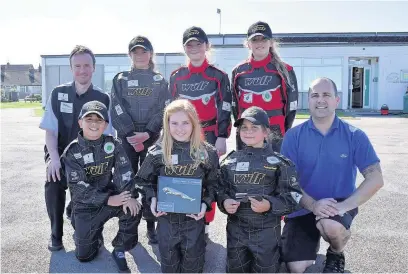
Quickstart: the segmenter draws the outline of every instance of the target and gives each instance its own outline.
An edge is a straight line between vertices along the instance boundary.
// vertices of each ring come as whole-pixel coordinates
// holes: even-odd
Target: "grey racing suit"
[[[146,70],[134,68],[130,71],[118,73],[114,78],[111,95],[112,99],[111,116],[113,126],[117,131],[118,137],[123,140],[123,146],[132,164],[133,170],[136,174],[140,166],[145,159],[148,148],[156,142],[160,134],[162,127],[163,112],[166,104],[170,101],[170,95],[168,91],[168,84],[161,74],[150,69]],[[128,143],[126,138],[135,134],[135,132],[147,132],[151,138],[143,142],[144,148],[142,151],[138,152]],[[151,221],[156,221],[145,201],[143,197],[143,215],[146,220]]]

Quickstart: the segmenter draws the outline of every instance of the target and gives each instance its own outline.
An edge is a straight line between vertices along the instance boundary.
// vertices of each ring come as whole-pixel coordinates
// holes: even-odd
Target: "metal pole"
[[[217,8],[217,12],[219,15],[219,34],[221,34],[221,9]]]
[[[219,34],[221,34],[221,10],[219,13]]]

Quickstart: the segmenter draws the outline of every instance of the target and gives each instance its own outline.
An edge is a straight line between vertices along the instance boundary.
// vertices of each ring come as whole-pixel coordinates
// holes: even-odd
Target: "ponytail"
[[[151,56],[149,62],[149,69],[153,71],[155,71],[156,67],[154,59],[155,55],[153,51],[151,51]]]
[[[272,57],[271,62],[282,76],[284,81],[289,85],[291,85],[291,80],[289,76],[289,73],[286,66],[281,59],[278,52],[279,43],[274,39],[271,40],[272,44],[272,45],[269,49],[269,53],[270,53]],[[243,44],[245,48],[246,47],[249,48],[248,44],[248,40],[245,40]],[[250,50],[249,58],[252,54]]]
[[[269,50],[269,51],[272,56],[271,63],[275,66],[278,71],[283,77],[284,78],[283,80],[289,85],[291,85],[291,80],[289,76],[289,73],[286,66],[281,59],[279,55],[278,50],[279,45],[277,41],[273,39],[272,41],[272,45]]]

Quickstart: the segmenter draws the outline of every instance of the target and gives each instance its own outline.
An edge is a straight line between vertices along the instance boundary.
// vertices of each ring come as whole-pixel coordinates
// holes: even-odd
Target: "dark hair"
[[[72,58],[74,55],[81,54],[89,54],[91,57],[93,62],[93,66],[95,67],[96,61],[95,57],[93,53],[88,47],[80,45],[77,45],[72,51],[69,58],[70,62],[70,67],[72,64]]]
[[[335,94],[335,96],[338,96],[338,92],[337,87],[334,81],[329,78],[325,77],[320,77],[315,80],[315,81],[318,80],[322,80],[330,82],[332,86],[333,90]],[[310,94],[312,90],[312,87],[309,87],[308,93]]]

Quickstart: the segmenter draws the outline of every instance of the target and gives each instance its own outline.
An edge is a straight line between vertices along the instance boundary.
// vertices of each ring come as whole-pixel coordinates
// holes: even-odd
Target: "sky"
[[[136,35],[145,35],[150,39],[156,52],[182,52],[182,34],[185,29],[193,25],[202,27],[207,34],[219,34],[220,16],[217,12],[217,8],[221,9],[221,34],[245,33],[251,24],[260,20],[268,22],[274,33],[366,32],[408,32],[408,1],[318,1],[216,0],[197,1],[165,0],[48,0],[0,0],[0,63],[23,64],[32,64],[36,67],[41,61],[40,55],[57,54],[69,54],[75,45],[80,44],[90,47],[94,53],[127,53],[128,42]]]

